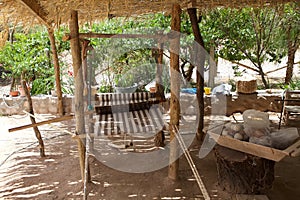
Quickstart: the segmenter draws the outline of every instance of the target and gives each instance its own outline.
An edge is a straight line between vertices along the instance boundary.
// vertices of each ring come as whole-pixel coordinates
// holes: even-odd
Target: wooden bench
[[[282,109],[280,117],[279,128],[280,128],[282,120],[284,120],[286,125],[290,124],[289,123],[290,116],[295,115],[299,115],[300,113],[300,90],[286,90],[281,101],[282,101]]]

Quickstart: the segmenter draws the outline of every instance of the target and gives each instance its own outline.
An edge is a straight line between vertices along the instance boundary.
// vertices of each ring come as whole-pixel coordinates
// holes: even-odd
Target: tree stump
[[[218,182],[220,187],[227,192],[237,194],[263,194],[271,188],[274,180],[274,170],[275,162],[273,161],[262,158],[230,149],[217,145],[215,149],[215,154],[217,165],[217,170]]]

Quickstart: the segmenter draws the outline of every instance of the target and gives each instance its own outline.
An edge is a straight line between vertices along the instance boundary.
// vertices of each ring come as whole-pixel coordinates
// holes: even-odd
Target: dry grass
[[[189,0],[83,0],[54,0],[50,1],[44,0],[0,0],[0,6],[1,14],[11,20],[8,22],[16,24],[21,23],[30,26],[37,23],[46,23],[50,26],[58,27],[61,24],[67,24],[69,20],[71,10],[78,10],[80,21],[85,23],[100,20],[111,17],[117,17],[122,16],[126,17],[159,12],[169,13],[173,3],[179,3],[182,9],[185,9],[189,7],[196,7],[200,9],[211,9],[217,7],[233,7],[238,8],[248,6],[260,7],[265,6],[272,6],[293,1],[296,0],[197,0],[193,1]],[[38,18],[35,13],[36,13],[40,16]]]

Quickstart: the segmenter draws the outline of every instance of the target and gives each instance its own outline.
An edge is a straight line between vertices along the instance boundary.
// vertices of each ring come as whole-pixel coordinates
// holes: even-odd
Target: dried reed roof
[[[298,1],[300,0],[0,0],[0,18],[1,24],[12,24],[21,23],[27,25],[39,23],[45,24],[50,27],[56,27],[62,24],[67,24],[70,17],[70,10],[77,10],[78,12],[80,22],[91,22],[111,17],[128,16],[134,16],[143,14],[163,12],[166,13],[170,12],[171,7],[173,3],[177,3],[181,5],[182,9],[185,9],[190,7],[194,7],[202,9],[211,9],[217,7],[239,7],[252,6],[256,7],[267,6],[272,6],[289,2]]]

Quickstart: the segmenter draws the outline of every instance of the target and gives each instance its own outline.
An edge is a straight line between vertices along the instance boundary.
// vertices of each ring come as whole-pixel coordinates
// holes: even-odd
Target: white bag
[[[244,124],[245,128],[250,127],[248,128],[262,129],[269,128],[270,125],[269,116],[267,113],[259,111],[252,109],[251,109],[243,112],[243,116]]]

